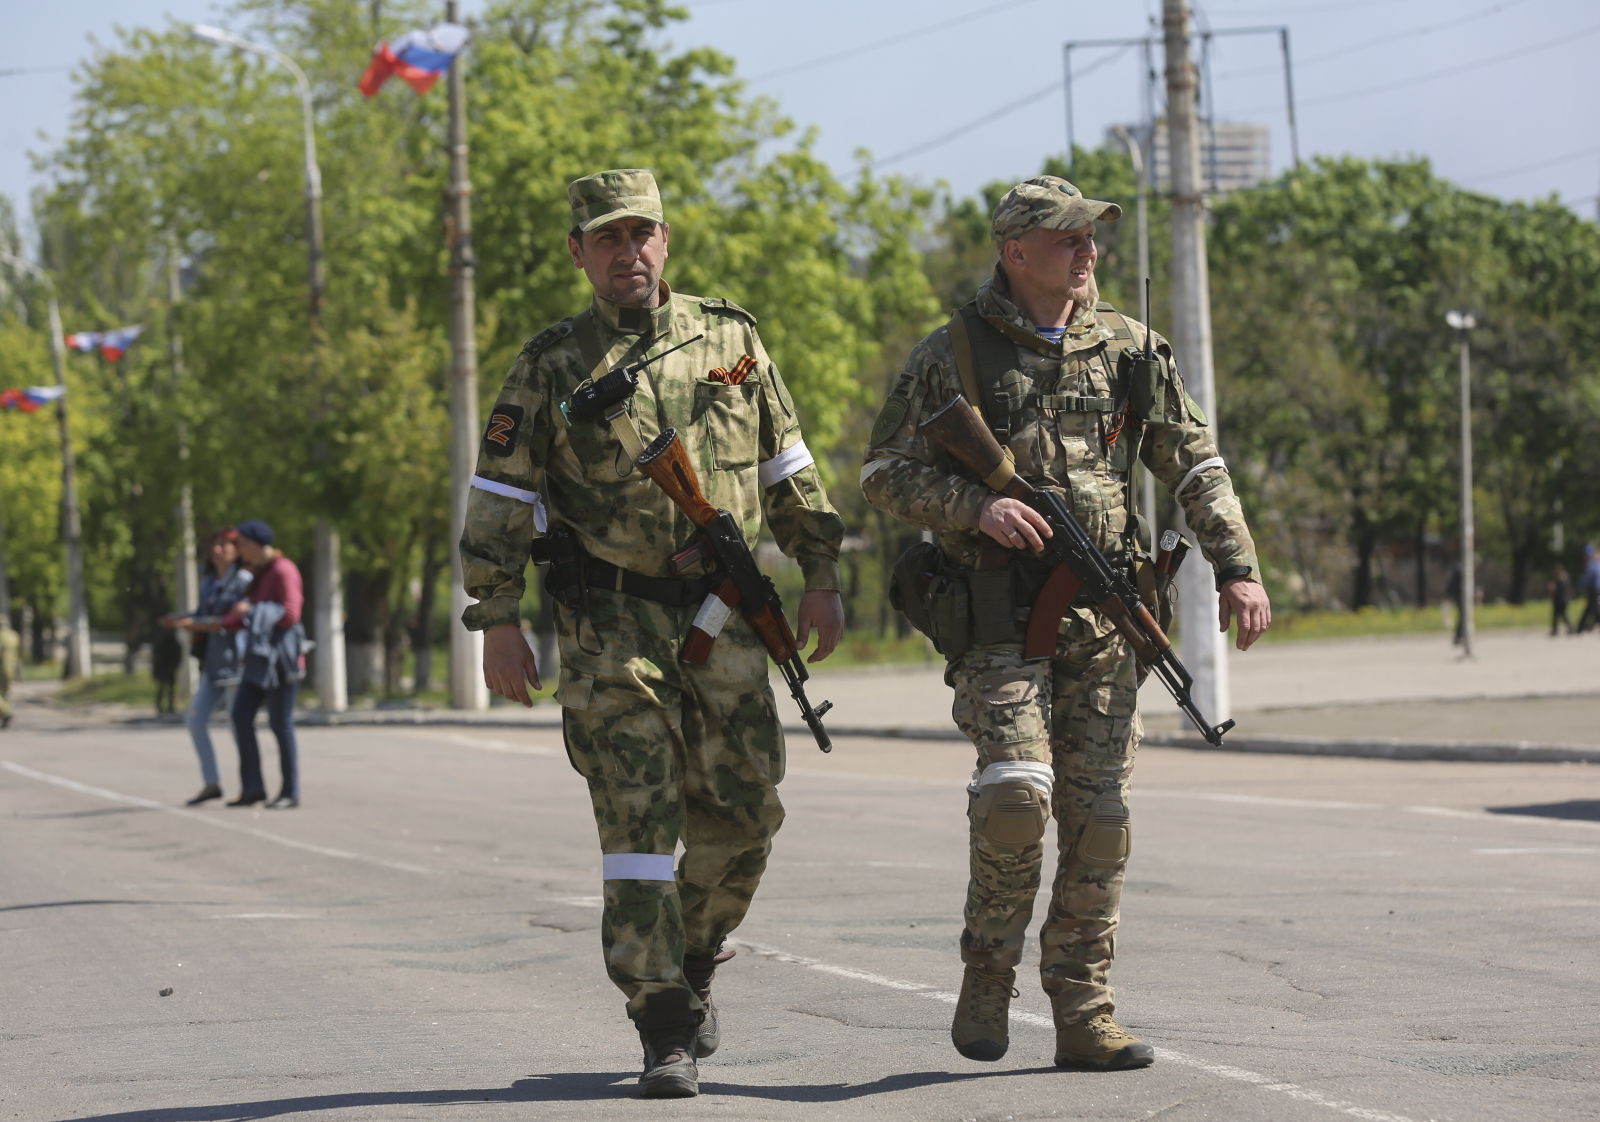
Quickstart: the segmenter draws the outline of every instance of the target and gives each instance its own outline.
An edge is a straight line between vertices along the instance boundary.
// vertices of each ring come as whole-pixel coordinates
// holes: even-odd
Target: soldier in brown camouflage
[[[1086,199],[1067,181],[1046,175],[1018,185],[998,203],[991,227],[1000,262],[971,302],[914,348],[872,431],[862,474],[863,491],[873,505],[935,534],[939,572],[925,613],[947,658],[955,721],[978,751],[967,802],[970,831],[970,875],[960,947],[966,969],[951,1032],[954,1045],[968,1059],[995,1061],[1007,1051],[1009,1002],[1040,877],[1048,818],[1057,819],[1057,863],[1048,912],[1041,927],[1041,978],[1057,1024],[1055,1062],[1063,1067],[1130,1068],[1151,1064],[1155,1051],[1116,1024],[1109,977],[1130,838],[1130,774],[1142,728],[1136,704],[1140,674],[1132,649],[1107,619],[1091,607],[1074,603],[1061,622],[1054,656],[1028,661],[1021,650],[1029,607],[1045,576],[1038,556],[1048,524],[1030,506],[990,490],[918,432],[921,421],[963,391],[963,362],[983,416],[1028,483],[1060,492],[1102,552],[1119,563],[1135,549],[1128,480],[1135,456],[1175,495],[1219,579],[1221,627],[1238,617],[1237,646],[1245,650],[1271,622],[1253,543],[1226,469],[1198,406],[1185,392],[1167,341],[1097,300],[1094,223],[1120,217],[1117,205]],[[1127,351],[1152,347],[1160,357],[1149,386],[1131,387]]]
[[[703,665],[680,662],[681,645],[714,582],[702,563],[676,573],[668,562],[696,528],[634,463],[641,444],[675,427],[711,504],[734,513],[753,547],[763,522],[805,576],[795,631],[801,648],[817,637],[812,663],[831,653],[843,634],[838,555],[844,528],[826,497],[789,393],[757,335],[754,316],[729,301],[676,294],[662,279],[670,232],[651,173],[630,168],[587,176],[570,184],[570,255],[595,290],[590,307],[534,336],[512,366],[485,430],[461,543],[466,592],[478,601],[462,615],[467,628],[485,631],[484,671],[490,689],[528,706],[528,685],[540,688],[538,666],[518,627],[525,572],[536,538],[552,548],[546,588],[556,598],[564,736],[571,764],[588,783],[600,840],[604,894],[602,942],[607,973],[622,992],[645,1049],[641,1095],[670,1098],[698,1093],[696,1057],[708,1055],[720,1041],[709,988],[716,965],[732,956],[722,943],[745,916],[784,814],[777,790],[786,761],[763,645],[737,613],[727,621]],[[619,364],[633,363],[689,343],[638,372],[636,390],[596,416],[571,409],[575,396]]]

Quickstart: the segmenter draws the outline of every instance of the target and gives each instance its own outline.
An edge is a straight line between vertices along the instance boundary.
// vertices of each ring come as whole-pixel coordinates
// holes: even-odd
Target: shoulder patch
[[[571,319],[564,319],[542,331],[527,342],[522,349],[522,354],[530,358],[534,358],[558,342],[572,334],[573,328]]]
[[[906,397],[897,392],[887,399],[874,424],[869,437],[869,445],[874,446],[882,444],[893,436],[903,425],[909,409],[909,403]]]
[[[706,298],[701,301],[702,308],[709,312],[716,314],[728,315],[734,318],[741,319],[751,325],[755,325],[757,321],[753,314],[739,305],[722,298]]]
[[[501,403],[496,405],[491,413],[483,438],[482,449],[485,454],[499,458],[509,457],[515,449],[515,440],[524,416],[523,407],[512,404]]]

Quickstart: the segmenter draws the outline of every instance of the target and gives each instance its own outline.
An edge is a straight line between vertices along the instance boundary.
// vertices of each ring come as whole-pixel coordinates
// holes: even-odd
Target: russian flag
[[[368,97],[374,96],[391,75],[397,75],[419,94],[426,93],[465,47],[470,34],[467,28],[459,24],[443,23],[426,30],[413,30],[389,43],[381,44],[375,52],[372,61],[358,83],[358,88]]]
[[[36,412],[40,406],[63,396],[65,389],[59,386],[40,387],[36,386],[25,389],[11,388],[0,392],[0,409],[19,409],[26,413]]]
[[[67,347],[81,353],[93,353],[97,348],[108,362],[117,362],[142,332],[142,325],[132,325],[105,332],[82,332],[65,335],[64,340]]]
[[[101,352],[106,361],[116,363],[142,332],[142,325],[132,325],[103,333],[100,346]]]

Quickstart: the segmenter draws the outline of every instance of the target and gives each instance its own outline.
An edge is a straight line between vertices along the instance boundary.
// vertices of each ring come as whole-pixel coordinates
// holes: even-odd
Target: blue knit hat
[[[274,539],[273,532],[269,525],[259,520],[247,520],[234,527],[238,534],[262,546],[272,546]]]

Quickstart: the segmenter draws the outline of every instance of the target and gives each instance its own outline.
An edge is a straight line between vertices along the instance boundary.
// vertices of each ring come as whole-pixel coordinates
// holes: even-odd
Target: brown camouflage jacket
[[[463,612],[463,623],[473,631],[516,621],[533,538],[559,522],[573,527],[588,554],[648,576],[669,576],[667,560],[696,530],[661,489],[632,464],[620,441],[603,418],[568,423],[558,407],[594,373],[651,356],[703,333],[705,337],[642,370],[630,410],[644,444],[669,426],[677,430],[711,505],[733,512],[753,549],[763,518],[781,549],[800,563],[807,589],[839,589],[838,556],[843,530],[804,442],[792,399],[756,333],[754,316],[730,302],[673,293],[663,285],[667,300],[654,309],[622,308],[597,298],[590,308],[545,330],[528,343],[511,368],[484,433],[460,543],[466,592],[478,601]]]
[[[1093,307],[1077,309],[1061,344],[1044,339],[1008,297],[1003,272],[998,271],[976,294],[977,311],[1014,344],[1015,366],[1001,373],[998,387],[1010,404],[1008,444],[1019,474],[1032,484],[1061,491],[1097,546],[1110,556],[1124,551],[1129,518],[1127,495],[1134,419],[1115,429],[1123,414],[1109,412],[1109,401],[1120,401],[1127,391],[1116,384],[1117,356],[1124,350],[1145,345],[1146,327],[1117,313],[1099,315]],[[868,501],[900,519],[934,531],[943,550],[959,563],[973,566],[982,537],[977,528],[981,506],[993,492],[916,432],[923,419],[963,392],[946,324],[921,340],[913,350],[872,431],[860,482]],[[1214,566],[1247,565],[1259,572],[1254,545],[1228,474],[1198,405],[1185,393],[1169,344],[1158,334],[1153,338],[1167,381],[1163,407],[1143,425],[1138,457],[1168,490],[1175,492],[1206,556]]]

